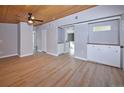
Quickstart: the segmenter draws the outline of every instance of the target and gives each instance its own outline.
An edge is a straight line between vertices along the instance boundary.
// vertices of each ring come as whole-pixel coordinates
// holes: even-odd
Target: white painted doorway
[[[36,52],[37,50],[36,37],[36,31],[33,31],[33,51]]]
[[[57,44],[58,48],[58,55],[64,54],[68,54],[67,53],[72,56],[74,56],[75,52],[75,48],[74,37],[74,26],[72,25],[66,25],[68,26],[64,26],[58,27],[58,44],[57,42],[58,46]]]
[[[41,42],[42,40],[41,44],[42,50],[43,52],[47,52],[47,30],[42,30],[41,33]]]

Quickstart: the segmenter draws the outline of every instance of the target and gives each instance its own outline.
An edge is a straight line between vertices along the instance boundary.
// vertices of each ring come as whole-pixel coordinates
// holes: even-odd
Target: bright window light
[[[111,26],[97,26],[93,27],[93,32],[106,31],[111,31]]]

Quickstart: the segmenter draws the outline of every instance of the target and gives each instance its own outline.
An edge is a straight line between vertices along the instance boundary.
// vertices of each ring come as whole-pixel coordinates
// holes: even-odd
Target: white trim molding
[[[44,52],[41,50],[36,50],[39,52]]]
[[[48,54],[54,56],[58,56],[58,54],[53,53],[49,52],[45,52]]]
[[[79,59],[84,61],[88,61],[86,60],[88,59],[80,57],[76,56],[74,56],[74,58]]]
[[[30,56],[34,54],[32,53],[27,53],[29,54],[19,55],[19,57],[21,57]]]
[[[15,56],[19,55],[16,53],[14,54],[6,55],[4,56],[0,56],[0,58],[5,58]]]

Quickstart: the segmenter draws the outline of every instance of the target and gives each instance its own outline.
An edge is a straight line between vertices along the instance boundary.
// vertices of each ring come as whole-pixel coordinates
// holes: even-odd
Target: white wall
[[[124,46],[124,13],[122,16],[121,24],[122,22],[121,29],[122,27],[120,34],[120,45],[123,46]],[[124,49],[124,48],[121,48],[121,55],[122,53],[121,57],[122,56],[121,60],[123,61],[122,65],[123,65],[122,67],[124,71]]]
[[[45,51],[43,52],[47,52],[47,43],[46,45],[47,41],[46,43],[47,37],[47,30],[40,30],[42,29],[39,30],[37,29],[36,33],[37,37],[36,35],[37,39],[37,50],[40,52]]]
[[[55,54],[57,54],[57,46],[58,36],[57,38],[58,32],[57,34],[58,28],[56,28],[56,24],[54,23],[53,23],[49,25],[49,28],[47,32],[47,52]]]
[[[40,39],[41,43],[42,51],[47,52],[47,30],[42,30],[41,33],[41,41]]]
[[[42,51],[42,43],[41,45],[42,41],[42,38],[41,40],[42,36],[42,32],[37,30],[36,33],[36,41],[37,51],[40,52]]]
[[[0,58],[14,55],[17,55],[17,46],[18,48],[17,43],[17,39],[18,41],[17,34],[17,24],[10,24],[4,23],[0,23]]]
[[[19,41],[20,45],[19,52],[19,56],[24,57],[22,56],[32,55],[33,53],[33,26],[31,25],[26,24],[28,23],[20,22],[19,25],[19,30],[20,40]]]
[[[45,24],[38,26],[37,27],[37,28],[42,29],[48,29],[48,31],[47,35],[48,35],[47,39],[47,43],[48,47],[47,48],[48,52],[50,52],[56,54],[57,54],[57,45],[58,33],[57,35],[58,31],[57,32],[58,28],[59,27],[63,25],[70,24],[71,24],[79,22],[82,22],[95,19],[106,17],[112,16],[119,15],[124,13],[124,6],[121,6],[117,5],[119,6],[113,5],[114,6],[109,6],[105,5],[107,6],[98,6],[84,11],[77,13],[71,15],[66,17],[62,18],[59,19]],[[78,18],[79,19],[75,19],[76,15]]]
[[[65,30],[61,28],[58,28],[58,43],[64,43],[65,39],[64,36],[65,38]]]
[[[88,29],[88,24],[86,23],[82,23],[80,24],[76,24],[75,27],[75,57],[78,58],[85,60],[87,59],[87,43]]]

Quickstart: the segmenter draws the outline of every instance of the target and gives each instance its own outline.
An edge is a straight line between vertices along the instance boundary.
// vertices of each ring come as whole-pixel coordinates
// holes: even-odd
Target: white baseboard
[[[21,57],[30,56],[34,54],[32,53],[27,53],[29,54],[19,55],[19,57]]]
[[[74,58],[86,61],[88,60],[85,58],[80,57],[76,56],[74,56]]]
[[[38,52],[42,52],[42,50],[37,50]]]
[[[14,54],[6,55],[4,56],[0,56],[0,58],[5,58],[15,56],[19,55],[16,53]]]
[[[58,56],[58,54],[53,53],[49,52],[46,52],[47,54],[55,56]]]

